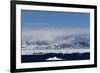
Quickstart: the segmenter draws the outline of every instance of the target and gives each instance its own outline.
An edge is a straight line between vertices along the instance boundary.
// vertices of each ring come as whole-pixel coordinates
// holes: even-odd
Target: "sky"
[[[80,12],[82,13],[78,12],[62,12],[50,11],[46,11],[32,10],[21,10],[21,22],[22,28],[25,28],[30,27],[31,29],[31,27],[35,28],[39,28],[40,26],[40,28],[45,27],[56,27],[60,28],[61,27],[66,27],[64,28],[69,27],[73,27],[71,28],[75,27],[77,27],[81,28],[79,27],[84,28],[82,27],[87,28],[89,28],[90,24],[90,14],[88,13],[84,13]]]
[[[90,31],[89,24],[90,26],[90,14],[88,13],[84,13],[68,12],[63,12],[47,11],[43,11],[27,10],[22,10],[21,13],[21,18],[22,34],[22,40],[47,40],[51,41],[57,38],[57,37],[66,36],[80,35],[87,34],[89,35]]]

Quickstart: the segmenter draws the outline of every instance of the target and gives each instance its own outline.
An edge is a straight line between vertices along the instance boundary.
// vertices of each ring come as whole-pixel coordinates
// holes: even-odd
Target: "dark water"
[[[61,58],[62,60],[51,60],[53,61],[63,61],[76,60],[86,60],[90,59],[90,53],[84,53],[80,54],[76,53],[70,54],[63,54],[59,53],[61,54],[51,53],[47,53],[49,54],[37,55],[22,55],[21,57],[21,61],[22,63],[33,62],[45,62],[52,61],[50,60],[46,60],[46,59],[54,57]]]

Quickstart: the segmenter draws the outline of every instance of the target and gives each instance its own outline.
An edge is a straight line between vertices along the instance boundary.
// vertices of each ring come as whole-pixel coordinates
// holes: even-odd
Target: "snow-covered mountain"
[[[89,52],[90,44],[90,38],[89,34],[78,34],[80,35],[76,35],[64,36],[60,36],[51,41],[49,40],[35,40],[27,41],[29,40],[25,41],[26,40],[23,41],[22,39],[22,54],[30,54],[45,53],[78,53],[76,52],[80,53]]]

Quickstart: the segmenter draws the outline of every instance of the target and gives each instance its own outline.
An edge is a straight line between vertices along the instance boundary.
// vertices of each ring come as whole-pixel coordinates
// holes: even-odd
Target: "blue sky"
[[[21,18],[22,28],[27,27],[36,27],[34,28],[43,27],[84,27],[88,28],[90,25],[90,14],[88,13],[72,12],[59,12],[51,11],[53,12],[49,11],[43,11],[29,10],[21,10]]]

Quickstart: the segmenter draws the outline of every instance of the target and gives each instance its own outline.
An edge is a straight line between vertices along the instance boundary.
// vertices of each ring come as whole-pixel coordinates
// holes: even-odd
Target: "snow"
[[[58,50],[54,49],[56,50],[50,49],[39,50],[29,49],[23,49],[22,54],[23,55],[31,55],[41,53],[41,54],[52,53],[60,53],[65,54],[78,53],[86,53],[90,52],[90,49],[72,49],[68,48],[70,49],[60,49]]]

